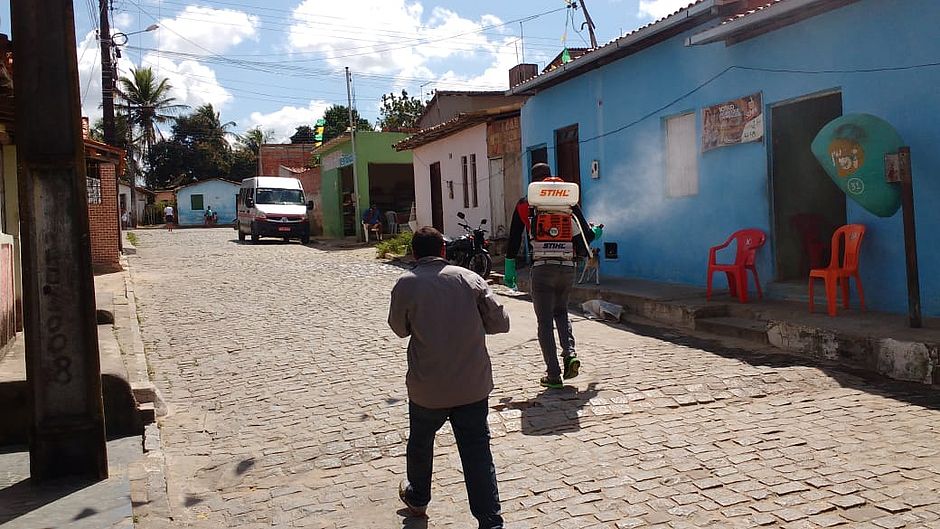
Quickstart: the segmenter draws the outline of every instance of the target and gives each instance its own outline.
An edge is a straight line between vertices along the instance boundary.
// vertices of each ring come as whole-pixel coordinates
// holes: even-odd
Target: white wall
[[[416,209],[418,226],[432,225],[430,186],[430,165],[440,161],[442,181],[442,196],[444,228],[445,235],[455,237],[463,234],[464,230],[457,225],[459,219],[455,216],[459,210],[465,213],[469,225],[476,227],[481,219],[487,219],[489,229],[492,221],[490,204],[489,171],[486,140],[486,124],[480,124],[413,150]],[[464,209],[461,164],[461,157],[476,154],[478,207],[469,207]],[[448,180],[453,182],[454,198],[449,199]]]

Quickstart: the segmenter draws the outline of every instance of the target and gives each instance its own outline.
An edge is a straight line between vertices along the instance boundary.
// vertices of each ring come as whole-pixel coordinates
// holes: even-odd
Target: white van
[[[312,203],[306,203],[301,183],[297,178],[264,176],[243,179],[237,201],[237,218],[235,226],[240,241],[244,241],[249,234],[253,243],[257,243],[261,237],[278,237],[284,240],[299,239],[302,244],[308,244],[310,237],[310,225],[308,221],[308,212],[312,207]]]

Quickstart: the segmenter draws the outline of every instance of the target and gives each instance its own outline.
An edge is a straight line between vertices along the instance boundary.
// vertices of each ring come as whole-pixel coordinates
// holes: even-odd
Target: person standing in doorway
[[[559,389],[564,387],[563,379],[570,379],[579,376],[581,361],[575,352],[575,342],[568,313],[568,304],[575,277],[576,260],[540,256],[536,254],[533,259],[530,275],[532,300],[537,319],[538,339],[546,367],[546,375],[540,379],[540,385],[548,388]],[[533,230],[529,223],[533,212],[525,196],[517,204],[511,222],[506,254],[506,271],[504,282],[508,285],[515,285],[515,262],[524,238],[527,242]],[[573,237],[571,243],[576,256],[584,257],[588,256],[588,245],[595,238],[579,206],[575,204],[571,209]],[[532,168],[532,181],[553,179],[550,168],[546,163],[537,163]],[[559,364],[553,326],[557,331],[561,348],[562,367]]]
[[[437,431],[449,420],[458,446],[471,513],[478,521],[480,529],[503,529],[496,474],[491,451],[488,423],[488,397],[493,387],[491,364],[484,335],[509,332],[510,318],[481,277],[470,270],[450,265],[444,258],[444,242],[442,234],[434,228],[424,226],[413,235],[412,244],[416,265],[398,279],[392,291],[388,322],[392,330],[400,337],[409,337],[406,382],[409,400],[409,437],[406,450],[407,478],[399,487],[399,497],[413,516],[425,516],[430,499],[434,440]]]
[[[175,220],[174,213],[174,209],[171,204],[167,204],[164,209],[164,215],[165,225],[168,231],[171,232],[173,231],[173,225]]]

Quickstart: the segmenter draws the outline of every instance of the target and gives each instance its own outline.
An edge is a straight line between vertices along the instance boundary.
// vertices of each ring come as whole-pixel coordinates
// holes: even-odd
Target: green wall
[[[357,160],[355,161],[359,188],[358,202],[360,211],[365,211],[369,206],[369,163],[390,164],[412,164],[412,151],[397,152],[391,145],[409,136],[409,133],[393,133],[361,131],[356,133],[356,148]],[[340,169],[336,168],[328,171],[323,171],[321,187],[324,236],[334,238],[343,238],[341,211],[340,207],[341,185]],[[321,153],[321,160],[338,151],[344,154],[350,154],[352,150],[350,141],[345,141]],[[360,225],[356,223],[358,231]]]

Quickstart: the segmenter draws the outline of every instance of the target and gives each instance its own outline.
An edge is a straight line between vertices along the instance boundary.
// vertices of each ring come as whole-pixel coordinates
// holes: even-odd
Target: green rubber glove
[[[508,287],[514,290],[518,287],[516,281],[517,277],[516,272],[515,260],[510,258],[506,258],[504,262],[504,273],[503,284]]]

